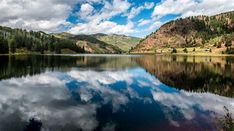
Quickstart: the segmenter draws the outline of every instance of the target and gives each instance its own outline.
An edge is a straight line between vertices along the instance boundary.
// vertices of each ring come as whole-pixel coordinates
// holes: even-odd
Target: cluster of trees
[[[1,27],[0,25],[0,54],[2,54],[15,53],[17,49],[25,49],[29,51],[44,53],[44,51],[48,51],[57,53],[61,53],[61,50],[64,49],[69,49],[78,53],[83,53],[85,52],[84,49],[77,46],[75,41],[70,40],[66,39],[61,39],[57,38],[52,35],[47,34],[43,32],[36,32],[32,31],[28,32],[26,30],[18,29],[13,29],[6,27]]]
[[[230,33],[234,32],[234,28],[232,27],[232,23],[234,20],[234,12],[228,12],[230,13],[222,14],[218,15],[209,17],[210,16],[203,16],[189,17],[190,20],[194,23],[195,23],[196,29],[197,30],[201,33],[203,31],[209,34],[208,36],[213,36],[213,37]],[[204,37],[206,37],[205,35]]]
[[[233,45],[234,37],[234,33],[226,35],[224,37],[223,36],[221,41],[223,41],[221,42],[225,44],[226,49],[226,53],[229,54],[234,54],[234,49],[232,43]]]
[[[7,39],[4,39],[4,37],[0,36],[0,54],[7,54],[9,52],[9,48]]]
[[[204,44],[209,41],[209,40],[217,37],[221,37],[222,38],[221,40],[216,42],[215,45],[217,48],[221,48],[221,44],[225,44],[226,49],[227,48],[225,53],[232,54],[234,54],[234,50],[232,46],[232,41],[234,41],[234,25],[233,27],[234,21],[234,12],[230,12],[228,13],[222,14],[214,16],[209,17],[207,16],[189,17],[189,19],[195,23],[197,32],[196,34],[198,38],[202,38],[202,44]]]

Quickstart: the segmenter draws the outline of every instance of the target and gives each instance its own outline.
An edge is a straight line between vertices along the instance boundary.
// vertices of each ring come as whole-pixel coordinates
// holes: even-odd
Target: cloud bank
[[[184,17],[198,15],[213,15],[234,10],[234,0],[215,0],[211,1],[207,0],[164,0],[152,2],[139,1],[121,0],[71,0],[67,1],[63,0],[0,0],[0,25],[13,27],[16,28],[22,28],[30,30],[41,30],[47,32],[59,32],[66,31],[75,34],[92,34],[96,33],[119,34],[143,36],[150,32],[154,31],[166,22],[179,17]],[[179,15],[176,17],[168,17],[171,15]]]

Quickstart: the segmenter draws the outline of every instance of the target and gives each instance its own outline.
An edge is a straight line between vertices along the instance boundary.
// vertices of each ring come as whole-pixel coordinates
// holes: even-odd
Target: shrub
[[[224,107],[224,109],[226,113],[226,115],[222,118],[219,120],[220,125],[218,126],[220,126],[218,130],[229,131],[234,131],[234,119],[232,117],[232,113],[230,113],[227,107]]]
[[[234,48],[227,48],[226,51],[227,54],[234,54]]]
[[[188,51],[186,47],[183,51],[185,52],[183,53],[188,53]]]
[[[217,45],[217,48],[221,48],[221,44],[220,41]]]
[[[177,53],[177,50],[174,48],[173,48],[171,53]]]

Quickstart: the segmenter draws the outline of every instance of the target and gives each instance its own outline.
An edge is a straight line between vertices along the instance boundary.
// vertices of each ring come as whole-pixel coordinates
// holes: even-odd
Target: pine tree
[[[9,53],[8,42],[7,40],[2,37],[0,37],[0,54],[8,54]]]
[[[9,43],[9,49],[10,53],[15,53],[16,51],[16,43],[15,39],[11,39],[8,43]]]

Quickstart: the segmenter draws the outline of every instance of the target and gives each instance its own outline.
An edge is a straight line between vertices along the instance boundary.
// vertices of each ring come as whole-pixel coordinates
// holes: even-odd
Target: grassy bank
[[[26,49],[22,48],[23,49],[17,49],[15,53],[4,54],[0,54],[2,56],[13,55],[17,56],[18,55],[41,55],[42,53],[41,52],[31,51],[30,51]],[[69,49],[61,49],[61,54],[77,54],[77,53]],[[43,54],[55,54],[57,53],[53,52],[46,50],[48,51],[44,51]]]
[[[174,49],[170,48],[166,48],[156,49],[148,51],[140,52],[131,52],[131,54],[156,54],[160,55],[158,54],[165,55],[175,55],[192,56],[234,56],[234,54],[227,54],[225,53],[226,49],[227,48],[207,48],[195,47],[192,47],[188,48],[176,48]]]

